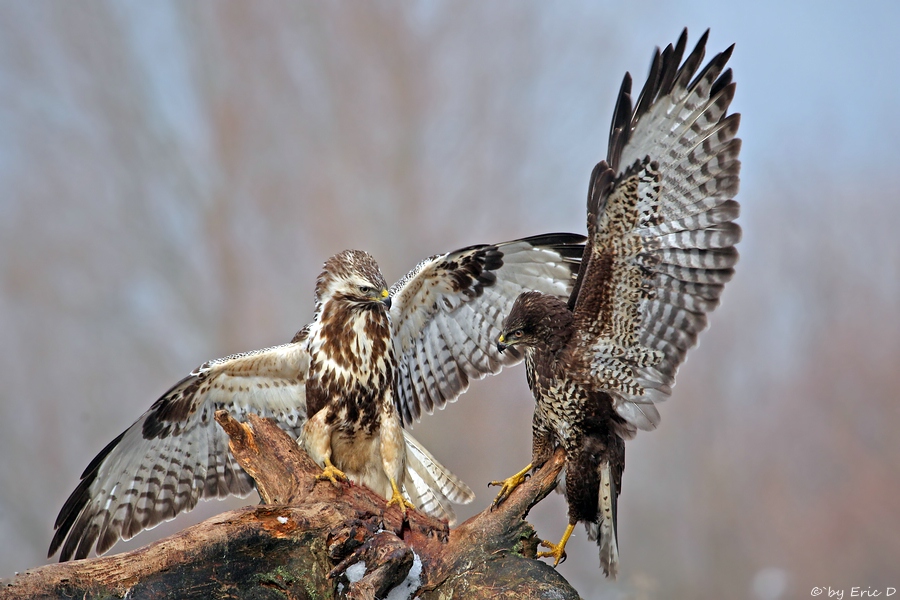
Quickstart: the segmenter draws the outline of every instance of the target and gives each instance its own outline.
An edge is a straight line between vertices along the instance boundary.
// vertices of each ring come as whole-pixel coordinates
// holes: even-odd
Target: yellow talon
[[[322,473],[315,478],[318,480],[330,480],[334,485],[339,485],[339,481],[347,481],[347,475],[334,466],[327,457],[325,461],[326,466]]]
[[[493,481],[489,482],[488,486],[501,486],[501,489],[491,505],[492,510],[498,506],[509,497],[512,492],[527,479],[528,475],[532,468],[532,464],[529,464],[527,467],[510,477],[501,481]]]
[[[389,508],[394,505],[398,505],[405,518],[408,509],[412,509],[415,510],[416,506],[404,498],[396,482],[391,477],[390,481],[393,491],[392,496],[387,503],[387,507]]]
[[[566,557],[565,548],[566,544],[574,529],[575,525],[570,523],[567,527],[560,542],[557,545],[547,541],[542,541],[540,545],[551,549],[546,552],[540,552],[537,554],[537,558],[549,557],[555,558],[554,567],[558,566]]]

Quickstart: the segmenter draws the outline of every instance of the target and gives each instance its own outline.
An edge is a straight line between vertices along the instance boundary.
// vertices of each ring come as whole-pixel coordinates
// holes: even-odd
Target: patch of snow
[[[414,562],[405,580],[390,591],[386,600],[409,600],[422,585],[421,579],[422,563],[419,556],[414,553]]]
[[[363,560],[352,565],[345,570],[345,573],[350,583],[355,583],[362,579],[365,574],[366,564]]]

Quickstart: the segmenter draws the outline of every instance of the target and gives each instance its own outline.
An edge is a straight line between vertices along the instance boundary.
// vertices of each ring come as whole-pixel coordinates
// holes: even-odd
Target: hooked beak
[[[387,309],[391,308],[392,301],[390,296],[388,290],[384,289],[381,293],[382,298],[380,301]]]
[[[498,352],[502,353],[507,349],[509,348],[509,345],[505,343],[505,336],[501,334],[498,340],[497,344],[497,348]]]

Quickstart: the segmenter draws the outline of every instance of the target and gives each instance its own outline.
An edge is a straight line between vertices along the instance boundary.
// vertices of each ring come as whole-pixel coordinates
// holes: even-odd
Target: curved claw
[[[491,510],[497,507],[504,501],[505,501],[514,490],[528,479],[530,470],[533,468],[530,463],[527,467],[507,479],[500,481],[490,481],[487,486],[500,486],[501,490],[495,498],[491,506]]]
[[[555,559],[554,568],[566,559],[565,546],[574,529],[574,524],[570,523],[567,527],[559,543],[555,544],[547,541],[541,541],[540,545],[548,548],[551,550],[546,552],[542,551],[537,553],[537,558],[551,557]]]
[[[348,481],[345,473],[336,468],[330,461],[326,461],[326,466],[321,474],[317,475],[316,479],[321,481],[326,480],[330,480],[333,484],[338,485],[342,482]]]
[[[415,505],[408,501],[401,495],[393,495],[391,499],[389,499],[387,503],[387,507],[390,507],[394,505],[398,505],[400,507],[401,511],[405,513],[409,509],[416,509]]]
[[[387,503],[387,509],[394,505],[398,505],[398,506],[405,517],[409,509],[416,509],[415,505],[403,497],[395,481],[391,478],[391,484],[393,492],[391,497]]]
[[[543,539],[540,544],[541,546],[549,548],[549,551],[542,551],[537,553],[537,558],[554,558],[554,567],[558,566],[558,565],[566,560],[567,556],[563,545],[558,545]]]

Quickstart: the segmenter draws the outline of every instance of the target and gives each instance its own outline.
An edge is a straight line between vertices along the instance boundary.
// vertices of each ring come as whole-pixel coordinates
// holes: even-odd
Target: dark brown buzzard
[[[616,577],[618,562],[616,529],[617,503],[624,466],[624,440],[633,437],[637,429],[652,430],[660,419],[654,404],[669,397],[677,369],[707,323],[707,314],[717,306],[724,284],[731,279],[738,256],[734,247],[742,233],[735,222],[740,208],[732,198],[738,192],[740,140],[736,138],[740,115],[726,113],[736,90],[730,70],[723,70],[733,48],[717,55],[695,76],[703,59],[708,31],[681,65],[688,35],[685,29],[676,45],[655,54],[648,79],[632,111],[630,76],[626,74],[614,113],[607,160],[598,164],[592,173],[588,196],[588,238],[578,281],[567,303],[555,296],[530,291],[519,296],[504,323],[498,349],[524,349],[528,382],[535,398],[532,465],[505,481],[496,502],[501,502],[532,467],[540,467],[560,444],[566,451],[565,487],[570,522],[559,544],[543,542],[558,565],[575,524],[583,522],[600,547],[600,564],[608,576]]]
[[[400,426],[458,397],[472,381],[521,361],[521,354],[499,353],[494,344],[503,318],[520,292],[533,289],[564,298],[573,290],[585,237],[572,234],[549,234],[492,245],[475,246],[425,259],[389,290],[373,258],[362,251],[345,251],[328,260],[316,286],[316,312],[313,322],[301,330],[290,343],[207,362],[165,393],[139,420],[107,445],[88,466],[57,518],[49,556],[60,550],[60,561],[86,557],[94,546],[102,554],[116,543],[193,508],[200,498],[245,496],[253,490],[253,481],[230,456],[227,437],[212,417],[216,410],[225,408],[238,418],[250,412],[273,418],[303,444],[324,469],[323,477],[336,480],[343,476],[367,485],[403,508],[411,504],[432,515],[453,520],[452,504],[472,501],[472,491],[441,465]]]

